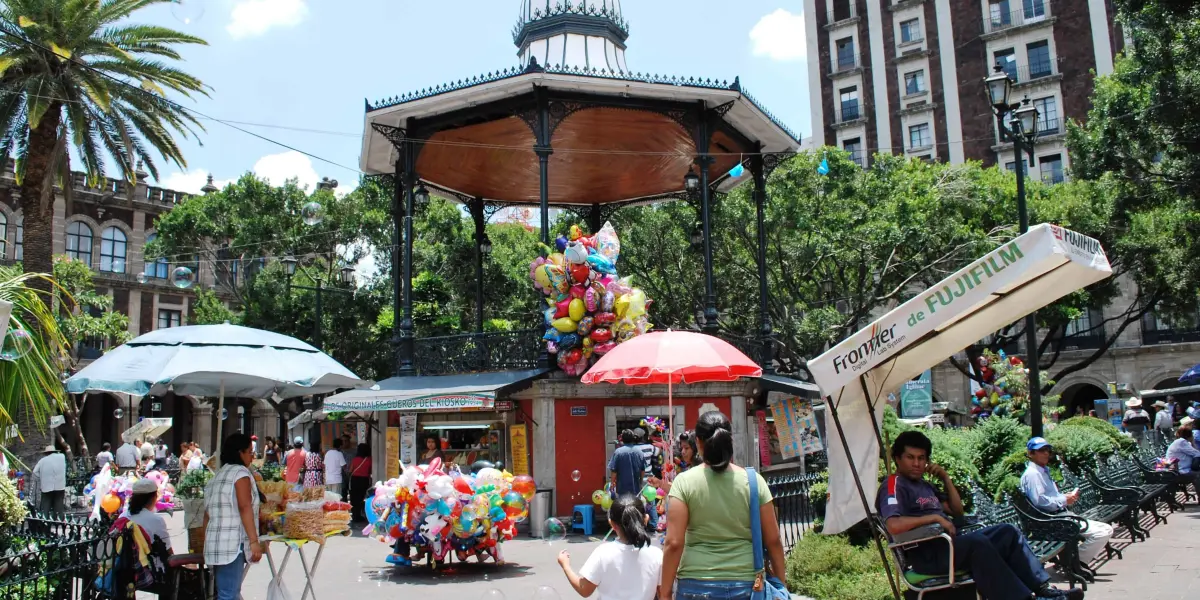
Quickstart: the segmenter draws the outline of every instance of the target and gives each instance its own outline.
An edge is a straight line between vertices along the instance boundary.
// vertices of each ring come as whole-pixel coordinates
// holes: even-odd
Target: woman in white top
[[[593,551],[578,574],[571,567],[569,554],[565,549],[559,554],[558,561],[573,589],[586,599],[598,591],[598,600],[651,600],[655,597],[660,579],[663,555],[661,549],[652,545],[648,525],[650,519],[640,498],[626,494],[614,501],[609,510],[609,523],[619,540],[602,544]]]
[[[256,564],[263,556],[258,534],[259,496],[255,487],[253,474],[248,468],[254,458],[249,437],[241,433],[236,433],[226,438],[221,448],[221,467],[205,489],[206,511],[206,540],[204,552],[205,561],[214,571],[216,600],[236,600],[240,599],[243,570],[246,560]]]
[[[132,493],[125,509],[120,516],[128,519],[142,528],[148,536],[149,541],[152,545],[155,539],[161,539],[166,548],[168,555],[172,553],[170,536],[164,518],[156,512],[156,503],[159,496],[159,488],[155,481],[148,478],[142,478],[135,482],[131,489]],[[155,556],[156,562],[159,557]]]

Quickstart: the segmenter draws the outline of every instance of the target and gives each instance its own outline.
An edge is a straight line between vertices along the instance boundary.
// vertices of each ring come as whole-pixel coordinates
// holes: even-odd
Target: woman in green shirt
[[[732,464],[733,442],[729,419],[719,411],[710,411],[700,416],[696,429],[696,442],[704,464],[680,474],[674,481],[669,494],[668,523],[664,551],[660,600],[690,600],[704,598],[727,600],[749,599],[758,573],[754,571],[751,538],[748,476],[745,468]],[[784,553],[771,494],[765,480],[757,473],[762,537],[771,573],[785,582]],[[678,578],[678,590],[673,589]]]

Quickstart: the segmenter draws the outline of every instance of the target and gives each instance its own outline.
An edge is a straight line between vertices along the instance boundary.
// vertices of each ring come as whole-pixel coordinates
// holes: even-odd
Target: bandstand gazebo
[[[477,294],[476,333],[442,338],[415,339],[411,295],[413,216],[427,194],[462,202],[474,218],[477,247],[477,274],[482,272],[485,219],[505,207],[538,207],[542,243],[550,244],[550,209],[570,209],[585,216],[590,231],[598,231],[610,214],[623,207],[669,201],[694,202],[703,232],[705,331],[717,334],[719,315],[713,282],[710,210],[714,198],[750,180],[754,188],[760,249],[765,246],[764,213],[767,174],[782,160],[798,151],[801,140],[744,90],[738,81],[658,76],[630,71],[624,62],[628,29],[618,0],[572,1],[523,0],[514,34],[519,66],[366,104],[365,132],[359,167],[369,175],[394,176],[396,194],[393,203],[395,254],[395,322],[396,378],[380,383],[391,391],[410,389],[427,395],[438,379],[449,389],[460,389],[455,374],[512,371],[513,378],[498,378],[490,400],[551,369],[537,331],[482,333],[482,289]],[[739,344],[772,373],[773,354],[763,254],[759,252],[761,330],[757,339]],[[557,451],[552,431],[539,437],[540,426],[532,434],[538,485],[554,484],[553,456]],[[742,389],[724,383],[730,389],[694,389],[697,397],[746,396]],[[554,421],[553,396],[548,407],[533,408],[530,420],[542,425]],[[533,392],[535,398],[564,394],[561,386],[572,382],[555,381],[556,392]],[[651,388],[637,391],[638,396],[657,393]],[[493,406],[481,395],[482,407]]]

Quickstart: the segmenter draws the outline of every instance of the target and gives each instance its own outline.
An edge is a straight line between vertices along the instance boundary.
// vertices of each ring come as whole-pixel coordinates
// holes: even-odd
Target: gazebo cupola
[[[620,0],[520,0],[520,14],[513,31],[521,67],[528,65],[531,58],[543,66],[601,70],[612,73],[628,71],[625,60],[625,43],[628,37],[628,27],[621,14]]]

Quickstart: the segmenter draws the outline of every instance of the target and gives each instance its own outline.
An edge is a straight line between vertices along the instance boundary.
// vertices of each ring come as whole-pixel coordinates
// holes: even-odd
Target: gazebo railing
[[[103,525],[69,517],[41,515],[31,515],[23,524],[6,532],[5,541],[8,546],[0,559],[0,600],[98,600],[105,596],[95,587],[95,580],[99,572],[99,566],[112,559],[112,547]]]
[[[530,369],[538,368],[538,360],[544,348],[541,338],[544,330],[529,329],[509,331],[463,334],[447,336],[418,338],[414,340],[414,361],[417,371],[423,375],[434,375]]]
[[[802,474],[798,473],[767,477],[768,486],[771,491],[776,508],[780,531],[785,552],[795,546],[803,536],[811,530],[818,519],[824,519],[824,499],[812,500],[810,493],[816,484],[828,482],[826,471],[812,473]]]

